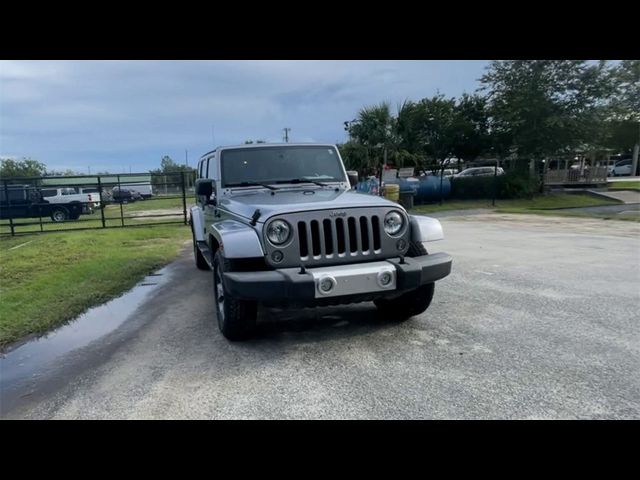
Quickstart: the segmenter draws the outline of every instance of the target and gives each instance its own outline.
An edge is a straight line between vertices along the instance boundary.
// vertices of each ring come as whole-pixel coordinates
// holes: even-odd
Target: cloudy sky
[[[282,141],[282,128],[290,127],[290,141],[340,142],[345,140],[343,122],[354,118],[361,107],[387,100],[394,106],[406,99],[417,100],[439,92],[451,96],[474,91],[487,63],[483,61],[0,61],[0,157],[29,157],[44,162],[49,170],[102,171],[117,172],[144,171],[158,167],[162,155],[184,163],[186,150],[191,165],[214,145],[236,144],[248,139],[263,139],[274,142]]]

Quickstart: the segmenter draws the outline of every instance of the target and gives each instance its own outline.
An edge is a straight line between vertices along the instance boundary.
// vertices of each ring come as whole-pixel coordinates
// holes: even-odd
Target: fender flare
[[[443,230],[440,221],[432,217],[410,215],[411,235],[411,240],[415,242],[428,242],[442,240],[444,239]]]
[[[225,220],[211,225],[210,233],[214,236],[224,253],[224,258],[241,258],[262,257],[265,255],[257,233],[254,229],[244,224],[234,220]]]
[[[191,224],[195,237],[196,241],[205,241],[204,230],[203,225],[204,227],[203,214],[201,208],[197,206],[192,206],[190,209],[190,216],[189,223]]]

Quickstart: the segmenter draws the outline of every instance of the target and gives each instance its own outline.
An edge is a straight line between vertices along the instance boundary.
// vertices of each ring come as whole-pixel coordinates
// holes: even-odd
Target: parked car
[[[74,220],[78,219],[82,211],[82,204],[79,202],[73,202],[65,204],[55,203],[50,202],[42,196],[42,191],[29,185],[9,185],[6,190],[4,188],[0,189],[0,218],[4,219],[27,218],[36,218],[46,216],[50,216],[53,222],[63,222],[67,220]]]
[[[114,186],[111,193],[113,202],[117,203],[121,203],[125,204],[137,201],[143,199],[140,193],[136,191],[131,190],[127,188]]]
[[[42,197],[48,202],[54,204],[80,204],[82,213],[93,213],[95,202],[99,203],[99,194],[84,193],[80,193],[79,189],[70,187],[58,188],[49,187],[41,189]]]
[[[618,176],[622,176],[631,175],[632,159],[626,159],[616,162],[614,165],[609,171],[609,175],[614,177]]]
[[[94,209],[101,208],[101,203],[100,192],[98,188],[94,187],[80,187],[78,189],[80,194],[87,196],[87,202],[89,202]]]
[[[384,198],[352,191],[337,146],[325,144],[260,144],[218,148],[200,158],[196,186],[196,204],[189,210],[196,268],[212,270],[213,284],[205,276],[197,286],[205,296],[213,295],[219,329],[227,339],[236,340],[246,338],[255,330],[258,305],[285,307],[303,306],[308,307],[372,301],[384,317],[392,321],[402,321],[426,311],[433,297],[435,282],[447,276],[451,270],[452,258],[444,252],[428,253],[430,242],[444,239],[439,220],[419,215],[410,215],[401,205]]]
[[[139,196],[139,198],[143,200],[149,198],[153,197],[153,189],[151,183],[141,183],[137,184],[127,184],[122,187],[132,192],[132,194]]]
[[[458,171],[457,169],[444,169],[443,174],[444,178],[449,178],[455,176]],[[440,171],[435,172],[431,170],[429,170],[424,172],[424,176],[440,176]]]
[[[483,176],[493,176],[496,174],[495,167],[472,167],[464,170],[457,174],[453,175],[454,178],[461,178]],[[497,167],[497,175],[503,175],[504,171],[502,167]]]

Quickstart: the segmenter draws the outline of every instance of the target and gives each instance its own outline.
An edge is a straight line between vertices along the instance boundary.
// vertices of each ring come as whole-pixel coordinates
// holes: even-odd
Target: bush
[[[494,194],[494,181],[495,185],[496,198],[502,199],[521,198],[532,195],[534,188],[527,175],[519,172],[515,173],[509,173],[495,177],[491,176],[471,177],[467,178],[459,177],[452,178],[451,185],[451,199],[475,199],[492,198]]]

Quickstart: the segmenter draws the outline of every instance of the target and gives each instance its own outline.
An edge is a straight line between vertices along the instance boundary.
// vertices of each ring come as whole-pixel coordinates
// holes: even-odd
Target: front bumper
[[[362,295],[385,297],[396,295],[401,292],[415,289],[426,284],[432,283],[445,277],[451,272],[452,257],[444,252],[419,257],[405,258],[402,264],[400,258],[393,258],[381,261],[330,267],[307,268],[305,273],[300,273],[300,268],[287,268],[270,271],[242,272],[225,272],[224,283],[227,291],[235,297],[246,300],[303,302]],[[333,285],[329,292],[323,292],[320,286],[321,281],[328,277]],[[385,272],[390,272],[391,281]]]

